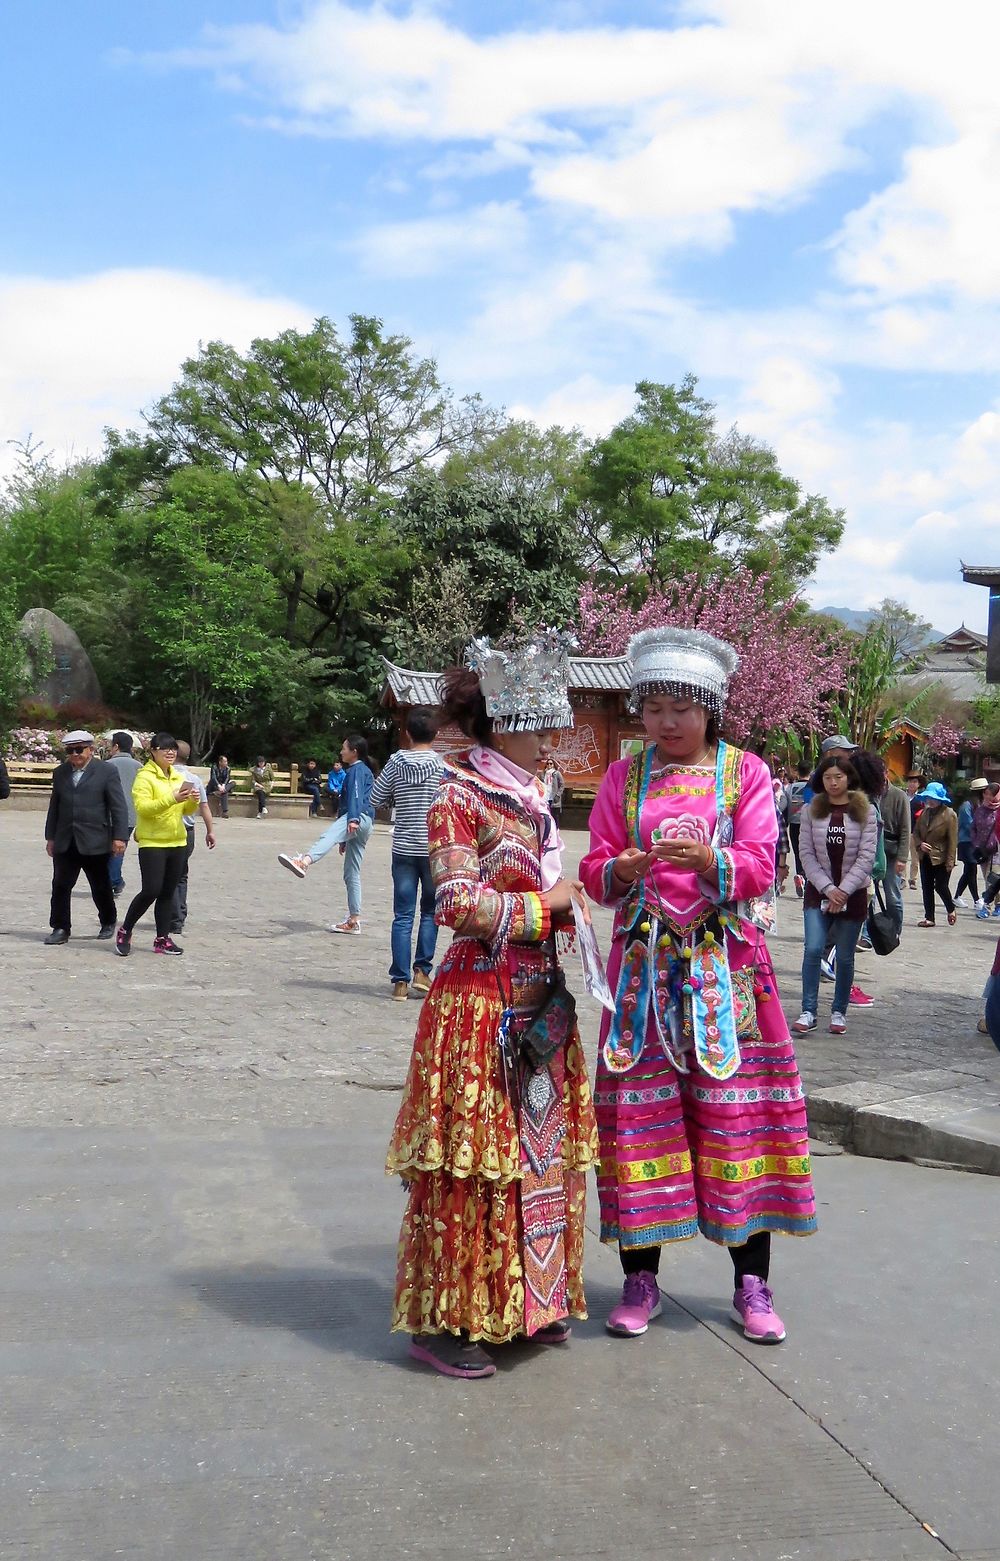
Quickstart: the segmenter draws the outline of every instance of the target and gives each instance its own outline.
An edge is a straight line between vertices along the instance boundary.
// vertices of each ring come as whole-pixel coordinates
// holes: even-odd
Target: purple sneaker
[[[786,1336],[782,1321],[774,1310],[772,1293],[765,1283],[756,1275],[744,1275],[741,1288],[736,1290],[733,1300],[732,1317],[742,1328],[745,1337],[754,1342],[770,1344],[782,1342]]]
[[[655,1275],[647,1270],[625,1275],[622,1300],[610,1313],[606,1322],[607,1331],[617,1336],[628,1337],[640,1336],[647,1331],[649,1321],[659,1316],[662,1310],[660,1293]]]

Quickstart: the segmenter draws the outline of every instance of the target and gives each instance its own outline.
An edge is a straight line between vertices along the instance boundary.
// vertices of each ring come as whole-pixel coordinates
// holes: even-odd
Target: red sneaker
[[[849,1005],[864,1008],[872,1008],[875,1004],[875,999],[870,995],[864,992],[856,983],[851,989],[849,999]]]

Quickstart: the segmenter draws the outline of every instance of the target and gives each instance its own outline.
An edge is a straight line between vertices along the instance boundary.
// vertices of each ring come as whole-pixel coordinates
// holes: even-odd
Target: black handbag
[[[887,909],[881,882],[876,881],[874,885],[874,897],[869,906],[866,918],[866,928],[873,950],[877,955],[884,956],[890,954],[899,946],[900,937],[895,920]]]

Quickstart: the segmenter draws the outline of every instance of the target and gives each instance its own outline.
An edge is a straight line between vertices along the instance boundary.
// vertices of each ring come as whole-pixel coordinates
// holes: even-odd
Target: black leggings
[[[174,902],[175,894],[187,861],[187,846],[182,845],[174,847],[140,847],[137,852],[141,878],[141,888],[128,907],[123,924],[125,930],[130,936],[135,925],[148,908],[155,903],[155,923],[157,937],[168,936],[174,917]]]
[[[751,1236],[746,1243],[728,1248],[734,1266],[736,1286],[739,1287],[745,1274],[755,1275],[766,1282],[769,1274],[770,1244],[770,1232],[764,1231]],[[662,1246],[619,1249],[623,1271],[627,1274],[644,1271],[657,1275]]]
[[[953,896],[957,901],[968,887],[974,901],[978,901],[978,866],[972,853],[973,846],[960,845],[958,849],[959,857],[963,865],[963,872],[956,888],[953,892]]]
[[[925,919],[932,924],[935,920],[935,892],[941,900],[948,914],[954,913],[954,904],[949,887],[951,870],[944,864],[934,866],[926,855],[922,855],[920,865],[920,873]]]

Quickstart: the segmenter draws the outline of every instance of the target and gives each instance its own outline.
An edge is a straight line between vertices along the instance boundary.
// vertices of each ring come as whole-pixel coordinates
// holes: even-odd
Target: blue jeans
[[[804,909],[804,950],[802,966],[802,1009],[815,1015],[817,1011],[821,960],[826,942],[831,937],[836,951],[836,974],[832,1010],[846,1015],[854,976],[855,948],[862,921],[842,914],[829,914],[816,907]]]
[[[887,910],[893,918],[897,933],[901,934],[904,918],[902,892],[902,880],[896,871],[896,858],[887,856],[887,870],[882,885]]]
[[[322,792],[320,779],[312,780],[300,776],[300,783],[302,790],[310,795],[309,815],[313,816],[319,814]]]
[[[109,879],[113,890],[123,885],[123,868],[124,852],[120,854],[111,854],[109,858]],[[126,835],[126,848],[132,834],[133,829],[129,828]]]
[[[365,815],[361,818],[358,830],[346,836],[346,848],[343,873],[347,894],[349,917],[360,918],[362,902],[361,893],[361,864],[366,846],[375,821],[369,816]]]
[[[309,849],[307,853],[314,863],[320,861],[327,855],[334,845],[341,845],[347,838],[347,827],[348,821],[346,816],[342,816],[335,819],[327,829]]]
[[[419,919],[416,954],[413,964],[417,970],[429,975],[433,964],[438,929],[434,920],[435,892],[428,856],[392,855],[393,909],[394,913],[391,934],[391,964],[388,978],[393,982],[410,982],[412,974],[411,967],[412,932],[419,890]]]

